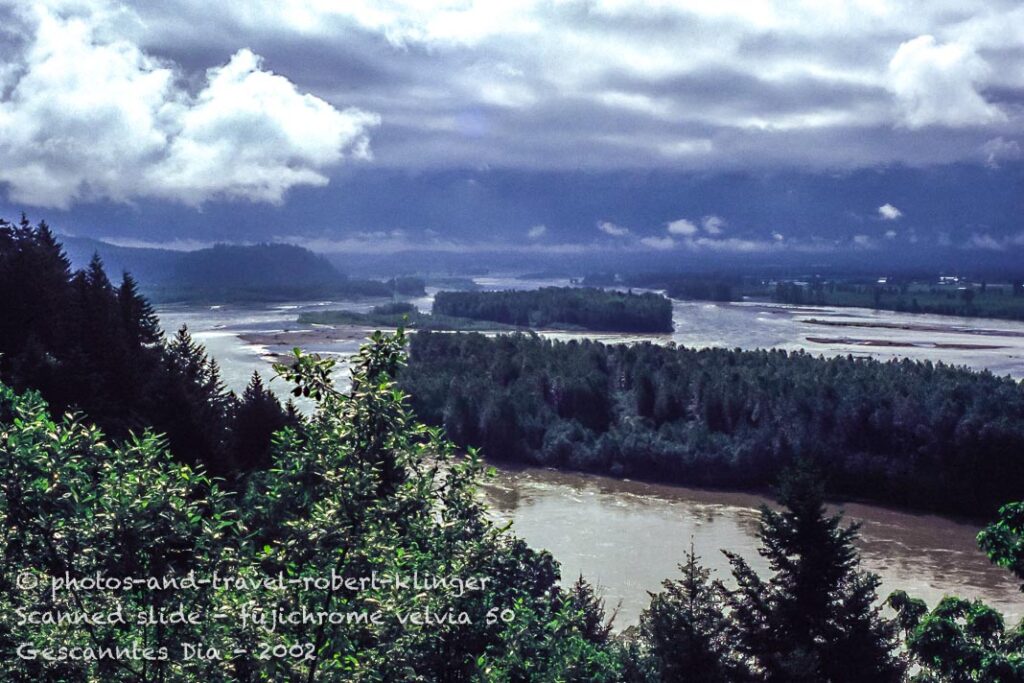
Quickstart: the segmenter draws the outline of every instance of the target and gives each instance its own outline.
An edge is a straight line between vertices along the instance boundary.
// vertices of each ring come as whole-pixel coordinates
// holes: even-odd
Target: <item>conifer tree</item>
[[[270,465],[270,448],[272,435],[287,425],[296,423],[296,419],[288,416],[278,400],[264,385],[259,373],[254,371],[248,384],[236,406],[232,420],[232,462],[243,471],[265,468]]]
[[[858,525],[841,526],[842,514],[827,515],[823,501],[823,487],[818,474],[805,464],[799,465],[784,478],[777,497],[784,510],[778,511],[762,507],[760,527],[761,555],[767,559],[773,575],[765,581],[738,555],[727,552],[738,587],[729,594],[728,602],[739,631],[739,649],[752,660],[754,668],[766,681],[856,683],[867,681],[899,681],[903,666],[896,655],[895,625],[882,618],[876,602],[879,577],[860,569],[858,554],[853,544]]]
[[[653,594],[650,606],[641,615],[639,628],[640,656],[646,669],[659,681],[697,681],[709,683],[753,680],[742,658],[735,649],[736,629],[726,613],[724,591],[720,584],[710,580],[710,570],[701,565],[691,546],[684,563],[679,566],[682,578],[663,581],[663,593]]]
[[[130,339],[136,344],[148,345],[157,343],[162,335],[157,317],[151,304],[139,293],[137,284],[133,277],[127,272],[123,272],[122,281],[117,291],[122,321]]]

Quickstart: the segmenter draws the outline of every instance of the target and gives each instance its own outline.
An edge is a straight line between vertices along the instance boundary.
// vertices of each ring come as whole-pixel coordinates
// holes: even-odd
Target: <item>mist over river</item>
[[[632,625],[663,579],[678,576],[677,565],[691,544],[718,578],[729,579],[728,566],[719,549],[738,551],[759,570],[767,569],[757,553],[758,508],[766,499],[753,494],[699,490],[542,469],[499,468],[497,476],[484,485],[484,494],[496,518],[513,520],[513,529],[533,547],[549,549],[562,565],[565,583],[581,573],[601,588],[609,609],[620,605],[617,627]],[[962,365],[1020,379],[1024,376],[1024,323],[825,307],[797,307],[758,303],[717,304],[675,301],[674,310],[675,331],[670,335],[586,334],[609,343],[646,340],[697,347],[776,348],[827,355],[850,354],[884,359],[903,357]],[[881,575],[881,596],[899,587],[932,605],[946,593],[982,599],[1003,611],[1011,622],[1024,616],[1024,598],[1008,572],[991,566],[974,541],[979,525],[848,502],[842,506],[850,520],[862,523],[859,546],[866,567]],[[369,310],[377,301],[296,302],[287,304],[203,306],[165,305],[156,310],[168,335],[184,323],[219,363],[226,386],[240,393],[255,369],[268,381],[273,377],[270,360],[289,351],[291,346],[246,344],[238,335],[312,329],[295,321],[300,312],[332,309]],[[336,381],[347,383],[347,359],[362,343],[358,338],[339,338],[304,347],[338,359]],[[477,280],[486,289],[528,288],[566,282],[490,278]],[[429,310],[434,289],[414,302],[421,310]],[[284,396],[286,386],[278,379],[269,386]],[[581,335],[552,332],[551,337],[567,338]]]

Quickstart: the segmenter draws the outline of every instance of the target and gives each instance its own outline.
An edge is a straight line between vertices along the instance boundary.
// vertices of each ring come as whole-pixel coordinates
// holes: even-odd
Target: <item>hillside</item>
[[[274,243],[251,245],[231,245],[219,244],[209,248],[192,251],[123,247],[92,239],[61,236],[66,252],[74,268],[85,267],[94,253],[99,254],[109,272],[117,274],[127,270],[142,284],[142,292],[155,301],[223,301],[278,300],[311,297],[391,297],[397,289],[400,294],[410,290],[409,283],[350,279],[322,256],[300,246]]]

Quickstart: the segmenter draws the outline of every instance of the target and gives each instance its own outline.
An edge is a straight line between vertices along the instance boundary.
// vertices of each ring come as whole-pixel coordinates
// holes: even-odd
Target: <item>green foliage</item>
[[[981,549],[985,551],[994,564],[1006,568],[1023,582],[1024,578],[1024,502],[1014,502],[1003,506],[999,512],[999,519],[990,525],[978,535],[978,541]],[[1022,583],[1020,588],[1024,593],[1024,583]]]
[[[1002,615],[979,601],[970,601],[955,597],[946,597],[929,613],[922,601],[910,598],[904,591],[897,591],[889,597],[888,604],[896,610],[901,627],[904,631],[907,651],[921,669],[911,679],[920,683],[1018,683],[1024,680],[1024,620],[1012,631],[1006,631]]]
[[[593,330],[633,332],[672,332],[672,303],[663,296],[650,293],[637,294],[589,288],[546,287],[535,290],[520,290],[481,292],[438,292],[434,299],[433,314],[438,315],[485,320],[530,328],[572,327]]]
[[[557,565],[547,553],[537,553],[486,517],[475,487],[483,468],[475,452],[460,457],[438,431],[417,423],[393,377],[404,360],[405,336],[377,334],[354,360],[352,391],[342,395],[329,383],[329,363],[298,353],[294,365],[281,369],[318,407],[312,418],[282,429],[274,438],[271,467],[251,475],[244,490],[228,494],[199,470],[172,460],[162,439],[148,433],[119,445],[73,417],[53,421],[38,394],[0,390],[0,533],[3,541],[0,559],[0,679],[7,681],[70,680],[295,681],[618,680],[621,660],[601,628],[600,607],[585,590],[560,591]],[[184,577],[194,570],[196,577],[248,577],[245,588],[206,584],[177,590],[70,591],[51,595],[46,583],[51,577]],[[177,609],[180,603],[185,612],[201,612],[201,622],[164,625],[22,624],[5,616],[27,611],[98,612],[120,607],[125,614]],[[19,658],[14,651],[22,642],[45,646],[151,648],[157,659],[48,660]],[[427,577],[487,580],[481,589],[431,589],[362,582],[372,576],[414,576]],[[241,619],[258,608],[273,613],[364,615],[344,617],[341,622],[301,619],[278,623],[273,631]],[[185,642],[219,650],[221,658],[183,660],[179,647]],[[24,574],[40,580],[38,588],[24,589]],[[287,656],[261,658],[260,653],[276,647]],[[264,580],[282,577],[284,590]]]
[[[709,683],[753,680],[753,675],[747,667],[743,657],[736,649],[738,629],[728,616],[723,585],[710,581],[710,570],[703,567],[691,548],[684,563],[679,566],[682,578],[663,581],[663,592],[652,595],[651,604],[641,615],[638,633],[639,648],[636,657],[648,680],[667,681],[699,681]]]
[[[111,284],[99,257],[95,255],[86,269],[73,274],[61,247],[45,223],[32,227],[25,218],[16,226],[0,220],[0,292],[18,292],[17,296],[0,296],[0,379],[17,389],[38,389],[56,411],[82,410],[113,439],[124,439],[149,427],[166,435],[172,451],[187,463],[203,463],[212,474],[229,476],[266,462],[271,432],[289,420],[278,401],[267,392],[251,392],[240,400],[225,390],[215,364],[184,328],[165,341],[152,307],[140,294],[135,280],[125,272],[118,287]]]
[[[728,603],[739,634],[738,650],[751,660],[754,670],[766,681],[849,682],[901,680],[903,665],[895,656],[896,640],[895,624],[882,618],[877,601],[878,576],[859,569],[859,558],[853,544],[857,530],[856,525],[841,528],[841,515],[826,515],[819,476],[806,466],[799,466],[785,477],[778,496],[782,511],[762,508],[759,534],[761,541],[760,554],[767,559],[773,575],[763,580],[742,557],[727,551],[737,588],[729,592]]]
[[[799,305],[821,305],[862,307],[913,313],[924,313],[951,316],[995,318],[1017,320],[1024,320],[1024,302],[1015,281],[1012,286],[992,287],[983,282],[977,289],[974,285],[957,283],[937,285],[933,279],[928,283],[916,282],[903,278],[890,278],[886,284],[853,280],[822,281],[817,279],[809,283],[782,282],[777,284],[772,296],[775,301]]]
[[[409,367],[399,376],[402,387],[412,395],[416,412],[429,424],[444,425],[457,443],[484,447],[487,455],[545,466],[563,467],[700,486],[767,487],[796,459],[812,460],[827,474],[833,492],[912,507],[988,516],[1004,503],[1018,498],[1024,486],[1019,454],[1024,452],[1024,385],[1010,379],[929,362],[896,361],[884,362],[849,357],[821,358],[803,352],[696,349],[649,344],[605,345],[590,341],[557,342],[527,335],[432,334],[421,330],[412,339]]]

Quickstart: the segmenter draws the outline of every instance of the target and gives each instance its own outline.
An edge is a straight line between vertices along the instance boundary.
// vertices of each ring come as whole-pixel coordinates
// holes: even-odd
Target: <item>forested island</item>
[[[700,486],[762,488],[771,484],[786,465],[801,457],[814,460],[825,470],[834,493],[915,508],[984,516],[1024,492],[1024,386],[1013,380],[928,362],[867,360],[845,357],[825,359],[802,352],[675,348],[650,344],[606,345],[590,341],[559,342],[521,334],[490,338],[475,334],[442,335],[420,332],[412,340],[410,365],[399,378],[423,420],[442,426],[457,444],[481,446],[488,455],[528,463]]]
[[[584,286],[603,287],[623,286],[664,291],[667,296],[674,299],[723,302],[739,301],[744,298],[744,292],[749,292],[751,288],[741,276],[716,275],[712,274],[650,273],[634,273],[626,275],[619,275],[607,272],[588,273],[582,280]]]
[[[651,293],[637,293],[589,288],[561,287],[544,287],[536,290],[519,290],[488,292],[439,292],[435,297],[432,311],[436,315],[492,321],[505,324],[533,328],[572,328],[599,331],[612,331],[650,333],[672,332],[672,303],[663,296]]]
[[[490,321],[420,312],[413,304],[405,302],[376,305],[368,312],[338,310],[305,312],[298,315],[297,322],[305,324],[332,325],[344,325],[371,328],[396,328],[403,327],[413,330],[458,331],[507,331],[521,329],[515,326]]]
[[[408,359],[406,333],[375,334],[352,360],[352,390],[342,394],[330,381],[334,362],[296,351],[293,364],[274,368],[294,393],[316,403],[311,417],[282,406],[255,377],[241,399],[223,389],[216,364],[183,328],[169,340],[130,275],[112,285],[99,258],[75,272],[48,227],[0,224],[0,679],[205,682],[309,681],[773,682],[1024,681],[1024,630],[982,603],[949,596],[933,608],[898,590],[882,605],[878,577],[860,568],[855,529],[825,510],[825,487],[877,482],[913,476],[967,500],[982,477],[988,477],[992,503],[1011,491],[1019,500],[1019,455],[1020,386],[988,375],[923,364],[814,359],[802,353],[713,351],[546,342],[532,335],[486,337],[416,332]],[[538,437],[552,464],[579,466],[588,431],[618,448],[604,464],[626,463],[645,450],[672,472],[677,454],[690,453],[680,472],[700,466],[691,428],[726,473],[750,463],[778,481],[778,509],[762,508],[758,536],[771,570],[762,574],[728,551],[730,576],[719,580],[692,554],[680,558],[680,574],[666,579],[635,626],[617,633],[598,593],[582,578],[562,577],[555,557],[533,549],[487,515],[476,486],[488,475],[472,442],[507,458],[509,444],[527,447]],[[1008,503],[978,538],[989,558],[1024,582],[1024,503]],[[411,577],[463,580],[444,589],[414,590],[363,581],[372,574]],[[141,578],[112,590],[50,589],[52,579],[79,580]],[[769,463],[755,460],[743,434],[781,445]],[[256,609],[282,617],[273,628],[241,620]],[[902,439],[907,461],[880,445],[883,438]],[[213,576],[247,578],[244,589],[203,580]],[[295,581],[305,589],[280,590],[274,580]],[[129,624],[94,616],[123,612]],[[455,443],[420,418],[446,426]],[[682,451],[657,450],[674,437]],[[147,581],[182,580],[154,590]],[[206,656],[184,656],[188,644]]]

